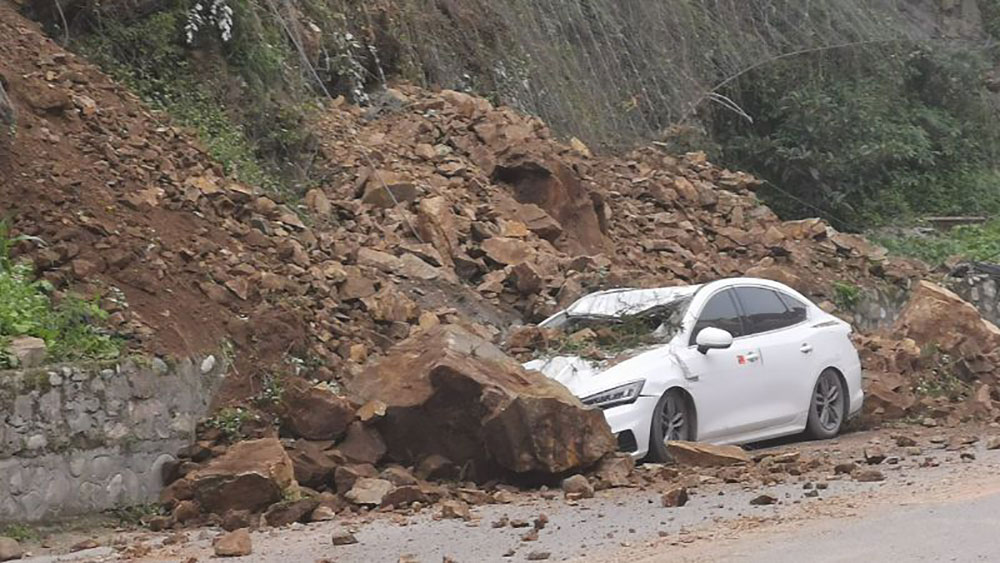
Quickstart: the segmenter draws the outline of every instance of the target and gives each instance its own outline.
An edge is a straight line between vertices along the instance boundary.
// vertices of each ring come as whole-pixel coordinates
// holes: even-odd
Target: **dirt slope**
[[[560,144],[541,121],[457,92],[432,93],[404,86],[387,92],[375,107],[363,109],[334,102],[314,126],[324,142],[321,160],[329,179],[299,202],[286,204],[229,180],[186,133],[174,127],[88,63],[63,50],[5,2],[0,2],[0,69],[18,114],[17,137],[0,148],[0,210],[17,232],[40,237],[46,244],[23,243],[16,250],[36,263],[41,274],[61,288],[103,295],[115,328],[140,348],[160,355],[192,354],[232,343],[238,369],[224,398],[255,394],[255,375],[293,372],[326,380],[350,378],[366,360],[416,330],[442,322],[459,322],[494,340],[514,322],[539,320],[589,290],[623,285],[644,286],[701,281],[732,275],[757,275],[787,282],[820,300],[829,299],[833,280],[853,281],[862,285],[905,284],[920,268],[890,259],[860,237],[837,233],[818,220],[783,224],[753,196],[754,179],[713,166],[697,154],[674,158],[650,147],[621,158],[593,157],[582,143]]]

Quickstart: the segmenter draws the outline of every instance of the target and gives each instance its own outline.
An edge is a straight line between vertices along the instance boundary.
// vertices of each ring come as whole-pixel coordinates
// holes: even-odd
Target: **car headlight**
[[[629,383],[606,390],[586,397],[580,401],[586,405],[606,408],[635,402],[644,386],[645,380],[640,380]]]

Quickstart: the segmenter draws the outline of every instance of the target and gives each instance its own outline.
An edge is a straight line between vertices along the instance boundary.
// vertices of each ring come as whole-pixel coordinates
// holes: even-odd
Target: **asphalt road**
[[[858,518],[818,520],[786,530],[757,534],[730,542],[707,547],[685,556],[684,561],[770,562],[853,562],[860,561],[939,562],[944,561],[967,562],[997,561],[1000,557],[1000,490],[994,489],[981,495],[967,494],[942,502],[926,502],[883,509]],[[645,560],[650,562],[668,559],[655,554]]]
[[[686,507],[665,509],[659,502],[660,490],[620,489],[599,492],[595,498],[571,504],[536,493],[521,496],[515,504],[475,506],[473,522],[435,519],[430,509],[409,517],[386,514],[254,532],[252,555],[228,561],[281,562],[311,562],[327,559],[338,562],[393,563],[403,560],[438,563],[447,555],[455,561],[526,561],[533,552],[548,552],[550,561],[652,562],[665,561],[915,561],[1000,561],[1000,451],[986,451],[981,444],[968,448],[977,455],[974,461],[961,461],[957,452],[929,448],[922,454],[883,469],[887,480],[870,484],[829,476],[829,487],[810,497],[801,482],[769,487],[717,483],[698,486]],[[155,548],[167,534],[127,533],[117,539],[124,544],[144,543],[155,547],[144,561],[212,560],[211,540],[219,530],[205,529],[186,532],[186,541]],[[838,441],[794,445],[806,449],[852,452],[872,440],[887,441],[886,434],[862,432]],[[522,540],[529,528],[495,527],[491,524],[505,516],[530,522],[544,512],[549,522],[533,541]],[[106,547],[77,554],[36,558],[32,561],[118,561],[115,551]],[[358,544],[334,547],[331,542],[333,532],[346,526],[357,536]],[[749,500],[765,491],[780,500],[771,506],[752,506]],[[927,456],[940,463],[935,467],[920,467]]]

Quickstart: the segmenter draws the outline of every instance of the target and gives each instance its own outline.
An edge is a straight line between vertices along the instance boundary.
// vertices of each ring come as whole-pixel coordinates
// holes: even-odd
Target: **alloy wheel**
[[[843,403],[844,399],[840,383],[836,374],[831,372],[824,372],[819,379],[814,394],[813,405],[820,425],[825,431],[830,432],[837,430],[843,417]]]
[[[672,393],[667,396],[660,413],[660,423],[664,442],[675,440],[681,440],[686,439],[687,433],[686,409],[683,399]]]

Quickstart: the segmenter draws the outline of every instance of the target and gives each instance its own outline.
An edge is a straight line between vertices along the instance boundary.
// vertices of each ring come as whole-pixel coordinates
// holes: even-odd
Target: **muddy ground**
[[[993,499],[989,494],[1000,490],[1000,451],[985,448],[989,437],[1000,435],[997,427],[968,426],[946,429],[896,425],[875,430],[857,431],[827,442],[796,442],[792,440],[756,445],[755,454],[764,451],[827,452],[863,468],[876,468],[886,479],[864,483],[843,474],[804,474],[779,485],[764,487],[742,483],[725,483],[712,476],[690,490],[690,502],[679,508],[662,507],[660,486],[600,490],[594,498],[570,502],[558,491],[534,490],[515,495],[512,503],[473,507],[471,521],[438,518],[430,509],[411,515],[378,511],[325,522],[253,532],[253,554],[232,561],[336,561],[340,562],[453,561],[520,561],[542,558],[563,561],[763,560],[809,553],[820,560],[835,561],[881,547],[873,538],[853,543],[853,550],[812,554],[813,541],[837,545],[842,528],[862,537],[881,534],[879,526],[902,548],[936,539],[928,530],[939,530],[934,503],[951,502],[950,511],[963,511],[962,502],[971,503],[970,514],[990,514]],[[223,531],[209,528],[157,534],[139,529],[101,527],[56,533],[28,547],[35,555],[27,561],[206,561],[214,558],[212,540]],[[975,559],[977,549],[989,546],[966,542],[953,545],[959,560]],[[356,544],[333,546],[333,533],[346,530],[355,535]],[[874,449],[882,449],[889,457],[878,465],[868,466],[863,458]],[[98,547],[68,554],[69,546],[90,538]],[[753,505],[750,501],[765,493],[776,498],[774,505]],[[911,518],[919,523],[909,530],[910,519],[899,516],[915,506],[925,507]],[[897,436],[911,437],[918,446],[897,447]],[[958,533],[977,530],[977,523],[963,523]],[[540,518],[548,521],[536,534],[534,522]]]

